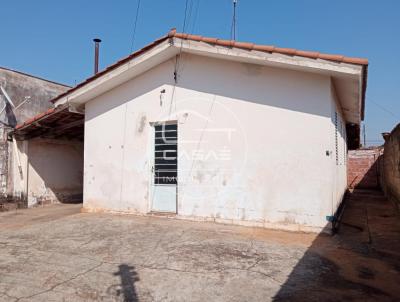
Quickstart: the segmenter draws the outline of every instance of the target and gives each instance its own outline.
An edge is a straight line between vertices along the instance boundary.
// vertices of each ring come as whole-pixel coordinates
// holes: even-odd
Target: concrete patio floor
[[[334,236],[283,232],[206,223],[192,222],[153,217],[141,217],[104,214],[84,214],[79,212],[80,205],[58,205],[0,214],[0,301],[341,301],[395,301],[400,299],[400,221],[393,207],[383,196],[375,192],[359,192],[350,197],[339,233]]]

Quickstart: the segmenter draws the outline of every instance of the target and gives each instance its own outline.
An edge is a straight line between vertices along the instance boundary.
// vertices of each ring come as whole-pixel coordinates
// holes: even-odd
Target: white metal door
[[[177,213],[177,154],[178,150],[177,146],[178,132],[176,121],[171,123],[154,124],[154,158],[152,172],[153,170],[152,181],[152,211],[159,212]]]

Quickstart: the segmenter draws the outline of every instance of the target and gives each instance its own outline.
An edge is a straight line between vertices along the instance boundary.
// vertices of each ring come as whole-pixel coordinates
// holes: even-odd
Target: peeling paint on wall
[[[142,115],[140,118],[139,124],[137,130],[138,133],[142,133],[145,128],[147,119],[145,115]]]
[[[0,67],[0,86],[2,86],[17,109],[12,108],[0,92],[0,108],[6,108],[0,116],[0,199],[7,198],[11,200],[16,199],[14,200],[27,198],[19,188],[14,188],[14,181],[19,179],[19,175],[13,175],[13,163],[15,160],[13,157],[13,149],[7,139],[8,134],[17,123],[21,123],[41,112],[53,107],[49,100],[68,89],[69,87],[15,71]]]
[[[189,55],[190,62],[181,73],[179,85],[175,87],[173,104],[159,105],[160,90],[173,91],[175,85],[171,76],[174,67],[168,61],[86,103],[86,115],[90,122],[85,124],[85,198],[84,205],[85,209],[131,213],[148,214],[151,202],[151,165],[142,164],[151,161],[153,149],[149,123],[165,120],[178,120],[187,113],[184,123],[179,124],[178,154],[185,154],[178,160],[178,218],[208,220],[241,224],[296,229],[320,229],[326,226],[326,217],[338,202],[346,184],[346,164],[336,166],[334,158],[326,155],[326,151],[334,148],[335,128],[332,122],[332,108],[336,106],[335,99],[331,94],[331,80],[328,76],[267,67],[254,67],[237,63]],[[217,151],[227,146],[233,152],[228,160],[216,158]],[[237,129],[227,143],[219,129]],[[124,163],[118,159],[122,158],[122,151],[116,146],[125,145]],[[124,114],[137,117],[122,123]],[[102,191],[110,183],[115,190]],[[126,126],[126,133],[137,134],[132,136],[123,135]],[[89,182],[92,176],[96,176],[96,182]]]

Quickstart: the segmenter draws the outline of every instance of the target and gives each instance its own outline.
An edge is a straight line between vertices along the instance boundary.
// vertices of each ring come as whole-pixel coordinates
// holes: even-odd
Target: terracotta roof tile
[[[219,39],[218,42],[219,45],[229,47],[234,47],[232,46],[236,43],[232,40],[227,40]]]
[[[368,60],[363,58],[355,58],[343,57],[342,60],[342,62],[354,64],[363,65],[368,65]]]
[[[201,41],[202,40],[202,36],[198,35],[190,35],[190,39],[194,41]]]
[[[196,35],[181,33],[177,33],[174,27],[167,35],[153,42],[141,49],[118,61],[112,65],[85,80],[74,87],[61,94],[52,100],[53,103],[59,99],[67,95],[90,82],[98,78],[108,72],[116,68],[159,44],[164,41],[170,38],[180,38],[186,40],[198,41],[225,47],[235,47],[243,49],[260,51],[272,53],[278,53],[293,56],[298,56],[316,59],[322,59],[342,63],[347,63],[359,65],[366,67],[368,66],[368,59],[347,57],[339,55],[324,54],[316,52],[298,50],[289,48],[278,48],[274,46],[232,41]]]
[[[254,44],[253,43],[239,42],[234,42],[234,47],[235,47],[243,49],[252,50],[254,46]]]
[[[26,126],[47,116],[55,112],[57,108],[51,108],[46,111],[38,114],[31,118],[27,120],[23,123],[22,124],[18,124],[15,128],[16,129],[20,129],[25,126]]]
[[[299,56],[311,58],[319,58],[320,53],[319,52],[305,51],[297,50],[296,53],[297,56]]]
[[[281,54],[292,55],[296,55],[296,49],[288,48],[275,48],[273,52],[279,53]]]
[[[344,56],[340,55],[326,54],[319,54],[319,58],[322,59],[334,61],[343,61]]]
[[[207,43],[213,44],[217,44],[218,40],[217,38],[206,37],[202,37],[201,41]],[[190,41],[190,37],[188,37],[189,39]]]
[[[273,52],[275,48],[275,46],[267,45],[257,45],[257,44],[253,46],[253,49],[259,51],[269,52]]]
[[[177,33],[175,29],[174,29],[169,32],[168,37],[174,37],[189,40],[201,41],[206,43],[223,46],[234,47],[251,50],[264,51],[278,53],[282,54],[295,56],[299,56],[316,59],[321,59],[333,61],[340,63],[347,63],[359,65],[368,65],[368,60],[363,58],[346,57],[339,55],[324,54],[317,52],[309,51],[305,51],[289,48],[280,48],[272,46],[266,45],[262,45],[244,42],[231,41],[231,43],[228,43],[227,40],[221,40],[216,38],[208,37],[196,36],[188,34]]]

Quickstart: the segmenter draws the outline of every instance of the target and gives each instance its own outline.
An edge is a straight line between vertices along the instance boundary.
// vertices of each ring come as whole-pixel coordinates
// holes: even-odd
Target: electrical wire
[[[176,84],[177,82],[178,73],[180,57],[182,52],[183,44],[183,39],[181,39],[181,42],[179,54],[177,56],[175,61],[174,74],[174,78]],[[185,33],[187,21],[187,15],[189,0],[186,0],[185,3],[184,20],[183,19],[182,33]],[[192,2],[191,0],[190,2]]]
[[[187,26],[189,29],[190,24],[190,20],[192,15],[193,5],[193,0],[190,0],[188,10],[187,22]]]
[[[172,108],[174,103],[174,99],[176,87],[178,79],[178,72],[180,64],[180,59],[182,51],[183,45],[183,39],[181,39],[181,43],[179,53],[175,58],[174,71],[173,75],[174,77],[174,84],[172,90],[171,96],[171,100],[169,106],[168,115],[171,116],[172,112]],[[187,15],[189,4],[189,0],[185,0],[185,5],[184,16],[182,28],[182,33],[185,33],[186,26],[188,18],[187,19]],[[176,108],[176,102],[175,104],[175,110]],[[193,2],[190,0],[191,4]]]
[[[187,13],[189,1],[190,0],[186,0],[185,3],[184,19],[182,29],[182,33],[185,33],[186,25],[187,17]],[[190,2],[192,2],[191,0]]]
[[[397,115],[390,110],[386,108],[380,104],[370,99],[367,100],[373,103],[373,104],[382,110],[389,114],[397,119],[400,119],[400,116]]]
[[[194,10],[194,16],[191,29],[190,32],[193,33],[194,33],[195,29],[198,16],[199,8],[200,4],[200,0],[197,0],[196,3]]]
[[[141,0],[138,0],[137,4],[135,20],[134,21],[132,37],[130,51],[130,53],[132,53],[134,45],[136,30],[137,24],[139,13],[140,8]]]

